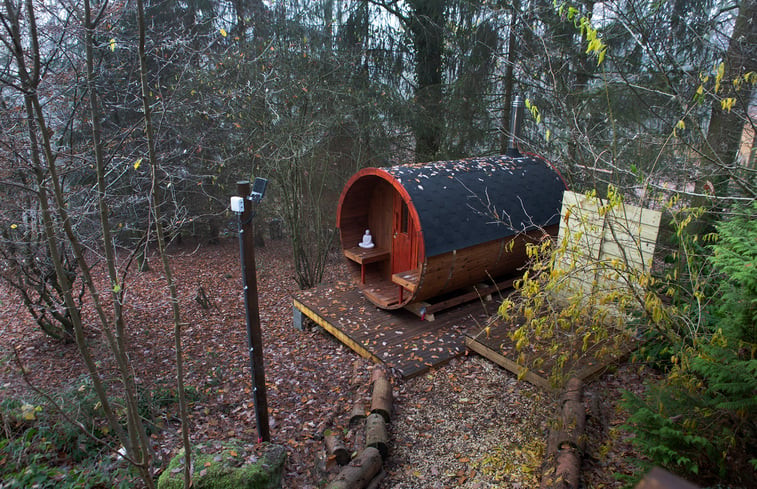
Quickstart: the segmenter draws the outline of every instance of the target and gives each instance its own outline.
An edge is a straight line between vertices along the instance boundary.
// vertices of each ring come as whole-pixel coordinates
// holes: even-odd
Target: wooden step
[[[407,290],[411,292],[415,292],[417,288],[420,275],[420,269],[415,269],[396,273],[392,275],[392,282],[401,286]]]

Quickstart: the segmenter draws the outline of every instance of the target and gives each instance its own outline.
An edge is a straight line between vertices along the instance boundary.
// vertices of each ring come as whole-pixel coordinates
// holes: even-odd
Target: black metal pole
[[[249,181],[237,182],[237,194],[244,199],[244,211],[239,217],[239,237],[246,316],[249,353],[252,377],[253,398],[258,436],[258,442],[265,441],[270,441],[270,433],[264,369],[262,338],[259,313],[253,229],[252,221],[254,217],[252,202],[248,198],[251,190]]]

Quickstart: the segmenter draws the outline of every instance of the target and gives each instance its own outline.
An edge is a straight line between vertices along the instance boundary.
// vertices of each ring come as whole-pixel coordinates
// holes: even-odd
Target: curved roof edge
[[[441,161],[422,164],[398,165],[382,169],[394,178],[406,192],[418,215],[423,237],[426,257],[430,257],[558,223],[562,198],[565,186],[559,174],[542,159],[523,157],[492,156],[459,160]]]

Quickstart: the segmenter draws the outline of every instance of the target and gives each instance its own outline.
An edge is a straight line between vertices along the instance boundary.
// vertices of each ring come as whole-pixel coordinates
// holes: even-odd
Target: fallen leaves
[[[474,355],[396,385],[395,406],[397,413],[389,430],[394,448],[385,466],[389,475],[381,487],[396,489],[454,487],[481,489],[496,487],[531,487],[529,475],[512,474],[507,485],[498,485],[497,479],[483,469],[484,458],[504,446],[520,446],[525,451],[512,453],[529,463],[537,457],[534,444],[544,443],[540,428],[544,414],[538,391],[526,384],[518,384],[510,374]],[[373,365],[318,329],[303,333],[293,328],[291,292],[296,290],[288,247],[270,240],[266,248],[256,250],[260,309],[272,440],[289,448],[284,487],[316,487],[316,461],[326,426],[348,434],[348,427],[339,425],[339,420],[348,420],[354,399],[363,395],[358,389],[368,384]],[[186,323],[183,338],[186,355],[187,383],[199,394],[191,406],[191,435],[194,443],[233,438],[255,442],[256,432],[237,242],[233,238],[215,246],[173,248],[171,258]],[[174,386],[172,330],[169,302],[159,292],[166,289],[160,271],[131,273],[123,286],[127,294],[126,314],[136,374],[145,388],[166,388]],[[84,372],[74,346],[59,344],[43,336],[28,317],[3,291],[0,319],[4,342],[15,345],[38,385],[49,390],[78,377]],[[151,435],[160,457],[167,459],[180,447],[176,412],[169,412],[164,423],[167,430]],[[5,396],[23,395],[23,387],[11,368],[0,364],[0,382]],[[602,462],[611,481],[611,471],[628,472],[622,459],[629,447],[617,442],[617,463]],[[347,279],[342,266],[329,267],[327,281],[337,283]],[[193,299],[201,286],[215,306],[205,310]],[[104,341],[100,332],[90,329],[89,337],[92,342]],[[415,347],[430,347],[432,340],[422,338]],[[361,304],[343,304],[344,309],[364,308]],[[593,478],[611,487],[596,470]],[[227,456],[244,459],[236,449]],[[617,390],[629,383],[617,381]],[[104,274],[99,275],[102,283],[108,284]],[[623,423],[612,418],[610,426]],[[109,366],[106,357],[97,359]]]

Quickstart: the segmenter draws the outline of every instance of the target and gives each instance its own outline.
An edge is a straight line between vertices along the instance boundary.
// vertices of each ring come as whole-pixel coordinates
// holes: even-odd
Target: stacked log
[[[391,417],[393,400],[392,385],[383,369],[375,369],[373,377],[373,390],[371,406],[371,413],[381,415],[387,424]]]
[[[548,443],[546,468],[543,473],[540,488],[545,489],[577,489],[579,484],[582,455],[585,448],[585,429],[586,415],[583,400],[583,382],[577,378],[571,378],[568,382],[559,402],[557,426],[551,429]]]
[[[336,478],[328,485],[328,489],[361,489],[367,487],[375,476],[381,471],[382,465],[382,458],[377,448],[369,447],[364,450],[346,466],[342,469]]]
[[[385,474],[382,468],[383,461],[387,458],[389,450],[389,439],[387,427],[391,417],[393,400],[391,383],[385,371],[377,367],[372,375],[373,391],[371,399],[371,414],[366,418],[362,400],[358,398],[353,406],[350,419],[350,425],[353,429],[365,420],[365,447],[351,462],[332,450],[343,449],[346,454],[343,444],[340,448],[337,438],[330,434],[324,438],[329,455],[335,456],[338,463],[344,465],[340,460],[349,462],[330,483],[326,489],[375,489]]]
[[[350,461],[351,456],[347,450],[342,439],[335,433],[330,430],[327,430],[324,436],[324,441],[327,455],[334,458],[339,465],[342,466],[347,465]]]
[[[366,418],[365,406],[362,399],[358,396],[355,401],[353,405],[350,417],[349,424],[350,428],[354,428],[360,425]]]
[[[373,413],[367,417],[365,432],[366,432],[366,446],[369,447],[375,448],[381,453],[382,460],[387,458],[388,454],[388,431],[383,417],[377,413]]]

